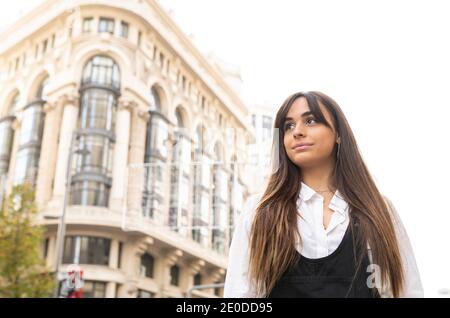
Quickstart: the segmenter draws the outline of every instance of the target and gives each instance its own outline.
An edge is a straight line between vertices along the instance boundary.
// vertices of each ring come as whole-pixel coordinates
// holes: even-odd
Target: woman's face
[[[307,101],[305,97],[299,97],[292,105],[286,117],[284,127],[284,146],[289,159],[296,165],[301,168],[305,168],[329,163],[334,161],[333,150],[337,137],[334,131],[333,122],[330,115],[324,106],[319,103],[320,108],[327,121],[333,128],[333,130],[321,123],[316,122],[314,115],[310,111]],[[305,143],[308,146],[300,146]]]

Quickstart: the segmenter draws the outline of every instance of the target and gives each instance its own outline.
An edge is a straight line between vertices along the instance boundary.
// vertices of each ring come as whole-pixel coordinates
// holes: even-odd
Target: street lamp
[[[55,283],[56,283],[53,296],[56,298],[59,296],[59,286],[60,268],[62,264],[63,249],[65,234],[66,227],[65,220],[67,203],[70,190],[71,180],[71,174],[72,158],[73,154],[80,154],[85,155],[90,154],[90,151],[86,149],[81,149],[73,150],[75,139],[79,138],[80,134],[76,131],[74,131],[71,138],[67,168],[66,175],[65,191],[64,194],[63,208],[58,227],[58,231],[56,243],[55,273]]]

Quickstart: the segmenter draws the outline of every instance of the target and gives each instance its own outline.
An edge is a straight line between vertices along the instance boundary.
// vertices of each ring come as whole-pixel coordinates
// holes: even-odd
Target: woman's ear
[[[336,141],[339,145],[340,142],[340,137],[338,137]]]

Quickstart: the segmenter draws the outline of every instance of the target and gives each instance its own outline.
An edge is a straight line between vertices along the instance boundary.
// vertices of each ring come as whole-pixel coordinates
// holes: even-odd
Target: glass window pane
[[[73,264],[74,262],[74,237],[70,236],[66,236],[65,239],[63,255],[63,263],[66,264]]]
[[[44,115],[42,111],[42,105],[38,104],[29,107],[24,111],[21,125],[20,134],[20,142],[19,140],[20,145],[24,145],[30,142],[35,142],[39,144],[41,141],[43,131],[44,121]]]
[[[104,298],[106,295],[105,290],[106,292],[106,284],[105,282],[91,281],[86,281],[84,282],[83,291],[83,298]]]
[[[102,89],[89,89],[83,92],[82,97],[81,123],[80,124],[81,128],[98,128],[108,130],[113,130],[114,128],[115,106],[117,101],[113,93]]]
[[[99,31],[100,33],[104,32],[112,34],[114,33],[114,21],[113,19],[105,18],[100,18],[99,25]]]
[[[151,88],[149,99],[150,101],[150,110],[157,111],[161,112],[161,103],[159,94],[156,88],[154,87]]]
[[[153,278],[154,264],[154,258],[150,254],[146,253],[141,256],[141,268],[140,273],[141,271],[141,276],[152,278]]]
[[[120,89],[120,78],[119,69],[117,65],[111,58],[104,56],[95,56],[87,63],[83,71],[82,84],[95,84],[109,86],[115,89]]]
[[[99,206],[108,206],[108,201],[109,197],[110,187],[102,183],[93,181],[78,181],[73,183],[72,182],[71,195],[71,199],[70,201],[72,205]]]
[[[6,174],[8,171],[13,137],[13,133],[12,124],[11,120],[5,120],[0,122],[0,175]]]
[[[28,182],[34,185],[36,178],[38,169],[39,159],[39,153],[37,147],[28,147],[22,149],[18,152],[15,170],[15,184],[19,184],[24,182]]]
[[[93,27],[93,18],[84,18],[83,21],[83,33],[90,33],[92,31]]]
[[[121,37],[126,38],[128,38],[128,34],[129,24],[123,21],[121,23]]]

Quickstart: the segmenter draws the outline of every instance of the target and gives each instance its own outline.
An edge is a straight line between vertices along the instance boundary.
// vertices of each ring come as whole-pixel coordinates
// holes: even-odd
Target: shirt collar
[[[338,189],[336,191],[331,200],[330,199],[329,207],[339,213],[344,214],[348,206],[347,202],[344,199]],[[299,196],[301,200],[305,201],[305,202],[309,200],[314,196],[319,196],[312,188],[305,184],[306,183],[301,182],[301,188]]]

